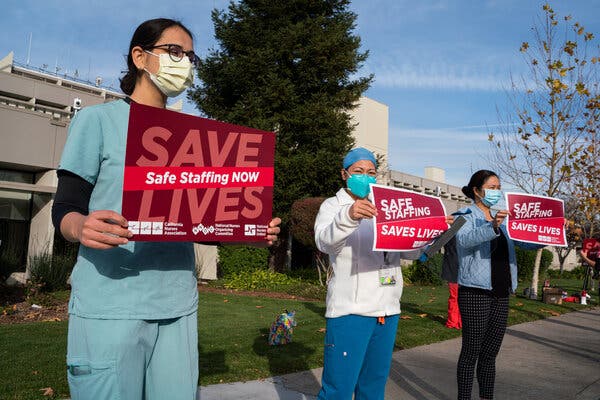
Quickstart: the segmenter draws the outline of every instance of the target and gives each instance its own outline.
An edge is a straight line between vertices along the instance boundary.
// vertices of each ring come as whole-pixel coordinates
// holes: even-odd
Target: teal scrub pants
[[[318,400],[351,400],[353,395],[355,400],[383,400],[391,363],[392,354],[400,315],[386,316],[384,324],[379,323],[377,317],[369,317],[354,315],[327,319],[324,355],[324,367],[322,377],[322,387],[318,396]]]
[[[186,316],[165,320],[113,320],[91,319],[70,315],[69,320],[67,363],[67,374],[72,400],[195,400],[198,384],[198,359],[197,312]]]

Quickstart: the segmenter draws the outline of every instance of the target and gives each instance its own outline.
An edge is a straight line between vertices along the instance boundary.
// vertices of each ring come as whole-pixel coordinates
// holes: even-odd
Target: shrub
[[[542,252],[540,269],[540,273],[545,273],[549,268],[552,263],[553,259],[553,254],[550,250],[544,249],[543,248]]]
[[[219,253],[218,270],[220,277],[228,277],[235,273],[248,272],[259,269],[266,269],[268,265],[269,250],[265,248],[260,248],[245,246],[219,246],[218,253]]]
[[[280,292],[289,295],[318,300],[325,300],[326,294],[326,287],[319,285],[318,282],[310,282],[298,277],[292,277],[286,274],[267,270],[255,270],[248,272],[240,272],[231,274],[228,278],[224,279],[223,287],[235,290],[262,291]]]
[[[549,278],[558,279],[558,278],[563,279],[572,279],[583,280],[587,271],[587,267],[580,265],[569,271],[563,270],[562,274],[560,274],[560,270],[548,270],[547,275]]]
[[[64,239],[62,235],[55,229],[52,254],[53,252],[53,257],[60,256],[69,259],[72,264],[74,265],[76,261],[80,244],[76,242],[70,242]]]
[[[288,294],[300,297],[319,300],[324,301],[326,298],[327,287],[321,285],[317,282],[316,284],[312,284],[304,282],[299,282],[294,284],[293,284],[286,287],[285,292]]]
[[[30,258],[30,280],[33,285],[38,287],[41,292],[51,292],[59,290],[63,290],[67,288],[67,281],[73,268],[73,263],[71,257],[57,255],[53,256],[46,251]]]
[[[265,290],[293,284],[297,281],[284,274],[263,269],[263,270],[256,269],[248,272],[235,272],[229,275],[224,286],[229,289],[242,290]]]
[[[314,284],[319,284],[319,276],[317,270],[309,267],[305,268],[291,269],[290,271],[286,271],[285,274],[294,279],[300,280]]]
[[[331,275],[329,260],[327,256],[316,248],[314,227],[315,221],[321,205],[326,198],[324,197],[313,197],[295,201],[292,205],[290,213],[290,232],[296,241],[308,251],[312,253],[311,257],[313,261],[312,265],[316,268],[320,283],[322,287]]]
[[[10,252],[6,252],[0,256],[0,281],[3,281],[10,276],[13,272],[18,271],[21,269],[20,257],[15,254]]]
[[[403,277],[405,281],[415,284],[426,285],[439,285],[443,283],[441,275],[443,255],[441,253],[437,253],[424,262],[417,260],[407,267],[403,268]]]
[[[295,201],[292,205],[290,213],[290,232],[297,241],[307,247],[316,250],[316,245],[314,239],[314,226],[315,220],[321,205],[325,198],[323,197],[314,197]]]
[[[518,278],[521,280],[530,280],[532,277],[537,250],[526,250],[516,247],[516,258],[518,269]],[[545,275],[553,259],[553,255],[548,249],[543,249],[540,266],[539,275],[541,278]]]

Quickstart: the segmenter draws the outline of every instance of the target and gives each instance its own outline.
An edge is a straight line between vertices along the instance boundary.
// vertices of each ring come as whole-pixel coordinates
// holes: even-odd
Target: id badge
[[[392,286],[396,284],[396,267],[387,265],[382,265],[379,269],[379,280],[380,286]]]

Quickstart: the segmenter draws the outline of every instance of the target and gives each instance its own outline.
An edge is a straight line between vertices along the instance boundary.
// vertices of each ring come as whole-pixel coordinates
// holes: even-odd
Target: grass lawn
[[[288,300],[200,292],[199,316],[200,384],[205,385],[215,383],[254,379],[314,368],[322,366],[322,347],[325,323],[323,302]],[[0,325],[0,400],[48,399],[40,389],[51,387],[58,399],[68,397],[65,364],[67,323],[63,321],[8,325]],[[398,349],[407,348],[460,336],[460,331],[445,328],[446,303],[448,294],[446,286],[405,286],[402,302],[403,317],[400,321],[396,344]],[[550,305],[513,295],[510,302],[509,325],[538,319],[587,307],[577,304]],[[294,342],[288,345],[271,347],[267,343],[267,335],[272,321],[284,309],[295,310],[298,324],[294,333]],[[581,290],[581,282],[574,280],[553,280],[551,284],[563,287],[570,293]],[[592,305],[598,306],[598,292],[593,292]],[[521,289],[528,285],[520,284]]]
[[[66,380],[66,348],[67,322],[39,322],[39,323],[7,325],[0,325],[0,399],[5,400],[46,399],[50,398],[43,395],[43,388],[51,387],[58,396],[55,398],[68,398],[68,388]]]

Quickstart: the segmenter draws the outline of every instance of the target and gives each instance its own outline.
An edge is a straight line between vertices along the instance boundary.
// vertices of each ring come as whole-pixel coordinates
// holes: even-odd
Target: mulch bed
[[[13,287],[0,285],[0,324],[14,324],[19,323],[61,321],[68,319],[67,306],[67,302],[63,302],[44,305],[35,305],[27,301],[26,290],[24,287]]]
[[[27,300],[26,291],[25,287],[11,287],[0,284],[0,325],[5,324],[13,324],[35,322],[64,321],[68,319],[68,305],[66,301],[59,303],[40,305],[37,307]],[[242,291],[220,288],[211,287],[205,284],[198,284],[199,291],[204,292],[218,293],[225,295],[237,295],[257,297],[263,297],[304,301],[316,301],[313,299],[305,298],[278,292]]]

